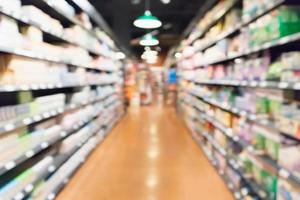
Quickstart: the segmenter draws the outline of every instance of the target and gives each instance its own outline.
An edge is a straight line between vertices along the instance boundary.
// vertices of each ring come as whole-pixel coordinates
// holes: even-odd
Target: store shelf
[[[77,104],[73,104],[65,106],[66,107],[56,109],[39,114],[36,115],[31,117],[27,117],[22,119],[18,119],[13,122],[0,126],[0,135],[16,129],[21,127],[30,125],[52,117],[54,117],[65,112],[69,112],[69,111],[77,109],[81,107],[95,103],[99,101],[101,101],[107,98],[108,97],[101,97],[99,98],[92,99],[88,101],[87,101]]]
[[[80,164],[72,173],[71,175],[67,177],[64,181],[59,184],[53,191],[48,194],[46,199],[48,200],[52,200],[55,199],[55,198],[58,194],[69,181],[69,180],[74,173],[82,166]],[[116,121],[112,122],[110,127],[113,127],[116,123]],[[106,132],[110,132],[111,130],[111,128],[107,128]],[[95,146],[91,151],[89,154],[97,147]],[[81,160],[86,160],[88,156],[84,158]],[[85,162],[80,163],[82,164]],[[80,149],[79,147],[78,151]],[[104,135],[106,135],[105,133]]]
[[[207,81],[193,80],[189,80],[198,84],[205,85],[213,85],[226,86],[243,87],[262,88],[278,89],[295,90],[300,90],[300,83],[296,82],[294,83],[290,82],[286,82],[264,81],[250,81],[242,80],[244,81],[234,80],[215,80]]]
[[[69,181],[69,180],[81,166],[84,162],[81,162],[81,164],[77,166],[67,178],[62,182],[52,191],[48,194],[46,199],[49,200],[53,200],[62,189]],[[76,153],[78,151],[86,144],[88,143],[88,141],[98,132],[95,132],[89,139],[79,146],[78,147],[74,153],[74,155],[72,154],[68,160],[63,163],[62,164],[62,165],[57,167],[57,170],[64,164],[68,162],[72,157],[73,156],[77,156]],[[90,154],[95,148],[97,146],[94,146],[94,147],[89,153],[86,157],[82,158],[83,161],[87,159],[87,158]]]
[[[207,158],[223,180],[226,185],[230,191],[231,191],[233,195],[236,200],[243,200],[245,195],[242,195],[246,193],[242,192],[246,188],[238,189],[234,188],[234,186],[232,182],[229,178],[225,177],[226,176],[222,173],[220,171],[216,165],[216,162],[213,157],[209,154],[209,150],[206,148],[204,143],[193,136],[194,139],[198,144],[203,151]],[[196,134],[199,134],[199,132],[195,130],[191,130],[192,132],[196,132]],[[200,134],[202,135],[201,132]],[[219,149],[218,150],[219,152]]]
[[[244,57],[252,54],[258,52],[276,47],[277,47],[289,44],[293,42],[295,42],[300,41],[300,33],[294,33],[296,34],[289,35],[274,41],[268,42],[262,45],[257,46],[252,48],[246,49],[242,52],[241,53],[237,53],[227,56],[223,58],[215,59],[216,60],[209,61],[198,66],[197,65],[198,68],[201,67],[205,66],[212,65],[229,61],[233,60],[237,58]]]
[[[51,1],[52,0],[23,0],[26,2],[32,4],[45,11],[47,14],[54,15],[61,21],[68,21],[71,25],[75,25],[80,27],[88,33],[89,33],[90,36],[102,42],[100,38],[98,38],[95,32],[91,29],[89,29],[82,25],[78,20],[73,17],[69,16],[65,14],[54,6]],[[106,57],[108,56],[100,52],[96,52],[93,50],[91,50],[87,47],[82,47],[94,54],[98,54],[97,55]],[[64,41],[66,38],[63,37]],[[62,38],[61,35],[60,38]]]
[[[47,177],[51,176],[53,174],[71,157],[85,144],[88,140],[81,144],[76,146],[68,155],[64,155],[63,157],[57,157],[54,162],[54,164],[47,168],[49,169],[45,171],[45,173],[39,176],[38,179],[24,187],[24,189],[16,195],[14,199],[21,200],[25,199],[27,197],[32,193],[34,189],[41,181]],[[92,135],[90,138],[93,137]]]
[[[12,54],[16,55],[30,58],[50,62],[62,64],[69,65],[77,67],[95,70],[99,71],[103,71],[102,70],[95,68],[91,66],[86,65],[82,63],[71,62],[62,60],[59,58],[57,58],[39,53],[28,50],[22,49],[18,47],[11,47],[0,45],[0,52]]]
[[[241,110],[235,107],[233,107],[226,103],[221,103],[218,101],[214,99],[209,98],[199,95],[194,92],[189,92],[189,94],[191,94],[201,99],[205,102],[209,104],[224,110],[232,113],[236,115],[244,117],[248,120],[254,123],[262,126],[266,128],[270,129],[274,132],[280,134],[278,131],[277,127],[275,127],[274,123],[266,119],[264,119],[255,114],[247,112],[248,111]]]
[[[209,29],[224,17],[235,5],[241,1],[242,0],[234,0],[231,2],[227,4],[229,5],[225,5],[223,9],[219,11],[218,12],[213,18],[212,20],[205,29],[200,32],[193,38],[189,44],[190,44],[194,43],[197,39],[202,37]]]
[[[63,139],[67,137],[76,131],[80,129],[84,126],[89,122],[90,122],[101,113],[96,113],[95,115],[88,119],[84,119],[77,123],[73,125],[71,129],[69,130],[62,131],[60,134],[60,137],[57,138],[52,141],[45,141],[41,143],[41,144],[28,151],[19,157],[15,159],[10,161],[2,167],[0,169],[0,176],[6,173],[25,161],[33,157],[39,153],[43,150],[55,144]]]
[[[23,69],[21,64],[26,65],[33,60],[45,62],[35,62],[38,69],[37,73],[24,72],[24,79],[31,80],[31,76],[46,76],[52,64],[62,65],[63,69],[57,69],[57,73],[72,72],[78,68],[86,69],[78,71],[80,77],[91,76],[90,81],[77,84],[73,81],[62,80],[65,76],[61,77],[62,82],[48,83],[40,83],[35,79],[25,84],[18,84],[0,85],[0,94],[5,95],[5,101],[2,106],[7,106],[6,102],[11,102],[14,109],[22,106],[15,102],[16,94],[23,91],[34,91],[33,95],[39,97],[47,94],[62,93],[61,97],[66,96],[69,103],[71,91],[78,91],[79,95],[86,94],[86,98],[97,93],[98,97],[88,99],[76,104],[72,103],[44,112],[33,115],[30,112],[0,125],[0,135],[5,136],[3,142],[7,141],[6,136],[16,129],[24,127],[28,127],[28,132],[31,133],[36,124],[45,121],[47,125],[42,124],[42,129],[48,125],[48,119],[55,119],[71,111],[75,111],[89,105],[94,105],[94,112],[88,112],[82,116],[74,116],[68,124],[74,123],[75,118],[79,120],[67,130],[63,130],[48,138],[41,137],[35,142],[31,136],[25,141],[18,141],[21,147],[28,147],[17,151],[20,153],[2,161],[0,169],[0,176],[9,179],[1,187],[4,197],[12,195],[19,191],[12,199],[16,200],[31,199],[32,192],[43,182],[50,178],[56,178],[61,174],[59,173],[52,177],[72,156],[76,155],[80,156],[90,152],[90,148],[94,149],[120,118],[123,98],[116,92],[123,78],[119,73],[122,69],[123,60],[115,59],[115,53],[120,51],[110,39],[106,40],[107,32],[100,35],[96,34],[96,27],[100,32],[105,31],[93,23],[91,29],[87,28],[76,16],[69,15],[57,3],[52,0],[23,0],[15,3],[2,2],[4,7],[0,6],[0,15],[7,16],[3,18],[4,28],[11,27],[16,36],[24,28],[29,26],[39,30],[37,34],[32,34],[40,36],[41,31],[44,40],[40,45],[26,37],[21,34],[18,38],[10,38],[10,34],[4,35],[8,30],[3,30],[2,38],[4,42],[0,46],[0,51],[4,57],[8,55],[14,55],[10,62],[17,60],[17,67],[13,67],[15,71]],[[88,134],[79,141],[80,145],[75,144],[63,144],[71,148],[64,155],[52,150],[61,148],[61,142],[81,130],[90,130]],[[32,182],[22,189],[26,180],[18,180],[18,188],[9,188],[9,184],[15,182],[19,176],[30,172],[31,167],[42,167],[46,168],[29,178]],[[18,79],[16,73],[12,73],[9,66],[2,73],[4,80]],[[63,43],[70,47],[70,55],[66,56],[57,54],[55,46],[63,52]],[[57,194],[67,181],[80,166],[78,166],[58,187],[53,190],[49,197],[53,194]],[[34,18],[34,16],[44,16],[46,21],[51,21],[57,25],[57,29],[43,21]],[[92,60],[85,61],[76,57],[80,52]],[[27,12],[19,9],[20,3],[24,6],[33,6],[37,8],[28,8]],[[53,158],[52,166],[48,167],[51,162],[43,162],[46,155]],[[50,120],[51,126],[60,125],[58,120]],[[70,2],[66,1],[78,13],[78,8]],[[100,134],[94,137],[99,130],[105,131],[105,135]],[[101,92],[101,86],[112,85]],[[4,109],[2,115],[13,115]],[[68,37],[68,33],[74,32],[74,37]],[[92,91],[80,91],[86,87]],[[89,141],[85,149],[79,150]],[[13,39],[19,39],[23,40],[16,43]],[[92,42],[100,43],[93,45],[88,45]],[[21,80],[17,80],[12,83],[22,82]],[[82,158],[82,164],[87,157]],[[52,107],[58,102],[53,102]],[[9,64],[5,62],[3,67]],[[40,13],[39,9],[46,14]],[[76,154],[78,150],[82,153]],[[14,10],[14,6],[19,7]],[[19,77],[23,75],[19,72]],[[46,19],[48,14],[50,18]],[[76,53],[71,55],[72,51]],[[74,30],[66,30],[74,28]],[[45,45],[45,49],[41,46]],[[108,116],[104,116],[106,112]]]
[[[248,19],[244,20],[243,21],[243,22],[232,27],[227,30],[219,35],[206,45],[198,49],[196,49],[196,52],[201,51],[203,51],[212,46],[218,42],[226,38],[239,31],[244,27],[248,26],[248,25],[269,12],[274,9],[281,5],[286,1],[284,0],[277,0],[276,2],[272,2],[263,9],[259,11],[256,15]]]
[[[239,24],[235,26],[231,28],[230,28],[223,33],[222,33],[216,37],[213,41],[208,42],[208,44],[207,44],[202,47],[195,50],[196,52],[203,51],[207,49],[220,41],[230,36],[240,30],[243,26],[243,24]]]
[[[219,152],[224,158],[229,166],[236,172],[237,172],[245,184],[243,187],[238,190],[233,189],[233,184],[228,181],[224,181],[226,182],[228,187],[233,193],[235,197],[235,198],[239,199],[239,198],[243,199],[250,192],[254,194],[254,196],[258,197],[261,199],[266,199],[266,192],[263,190],[261,188],[255,181],[250,179],[250,178],[245,177],[243,171],[240,167],[236,162],[236,161],[230,158],[227,154],[225,150],[226,149],[221,148],[211,136],[207,133],[203,134],[200,130],[196,130],[197,133],[202,135],[207,138],[210,143],[211,143],[213,148]],[[206,156],[211,160],[212,164],[216,167],[214,164],[215,161],[210,156]],[[224,175],[219,173],[219,175],[224,179]],[[199,144],[203,147],[204,147],[204,143]],[[207,152],[208,150],[204,151]]]
[[[263,16],[276,8],[286,2],[286,0],[273,0],[275,1],[270,1],[270,3],[264,7],[264,8],[257,12],[255,16],[251,17],[248,19],[244,19],[243,22],[243,26],[249,25],[252,21],[253,22],[259,18]]]
[[[4,85],[0,86],[0,93],[9,92],[29,91],[48,90],[64,89],[73,88],[78,88],[90,86],[102,86],[114,84],[115,83],[108,83],[90,84],[74,85],[67,85],[59,83],[54,84],[50,83],[52,84],[31,84],[13,85]]]
[[[234,134],[234,130],[230,128],[225,127],[224,125],[214,118],[205,113],[203,110],[201,110],[194,105],[188,104],[198,110],[203,118],[211,123],[231,140],[237,143],[243,147],[243,149],[245,149],[260,163],[267,169],[273,173],[277,174],[291,183],[300,187],[300,178],[295,175],[284,168],[277,164],[277,162],[271,159],[266,156],[262,156],[255,153],[253,146],[250,145],[246,143],[238,136]],[[201,134],[208,139],[212,144],[214,148],[220,152],[223,156],[226,156],[226,151],[220,147],[208,133]],[[230,160],[229,157],[228,160]]]
[[[292,145],[288,148],[296,147],[300,144],[300,139],[295,136],[289,135],[282,132],[278,124],[268,117],[260,113],[248,112],[246,107],[235,105],[221,99],[216,99],[208,92],[203,91],[201,86],[214,86],[205,88],[212,89],[219,89],[222,91],[229,87],[235,90],[241,88],[243,92],[245,89],[248,95],[253,95],[258,92],[252,89],[247,92],[250,88],[258,88],[259,93],[267,93],[272,90],[285,90],[280,92],[292,92],[297,95],[300,88],[300,82],[288,82],[294,78],[292,74],[296,72],[295,68],[287,66],[285,68],[289,69],[291,73],[284,81],[232,80],[224,80],[216,78],[212,80],[204,77],[206,72],[208,77],[211,71],[197,71],[197,68],[218,66],[217,72],[223,73],[227,65],[239,60],[239,58],[247,59],[253,57],[248,67],[255,66],[260,66],[252,64],[270,60],[274,66],[278,63],[278,68],[284,62],[287,64],[297,61],[299,49],[297,46],[300,42],[300,32],[267,42],[261,44],[253,47],[245,48],[238,52],[232,52],[229,49],[239,47],[237,42],[243,42],[241,38],[234,37],[242,33],[244,28],[249,27],[256,22],[263,22],[263,16],[268,16],[276,18],[271,11],[274,11],[282,5],[288,5],[286,13],[293,13],[293,6],[298,9],[299,5],[296,1],[281,0],[277,0],[257,5],[251,4],[241,7],[247,11],[252,10],[248,18],[244,16],[237,20],[225,29],[220,34],[207,36],[200,47],[196,49],[194,54],[183,58],[178,61],[179,83],[179,88],[183,88],[179,92],[178,104],[184,114],[191,118],[189,127],[197,127],[196,123],[201,123],[202,128],[204,120],[205,121],[223,134],[231,144],[237,145],[239,149],[243,149],[248,158],[273,176],[290,184],[291,188],[286,188],[286,196],[296,192],[300,185],[300,178],[295,172],[287,170],[283,165],[287,162],[282,158],[275,160],[262,152],[258,152],[254,146],[248,143],[235,130],[223,124],[220,115],[218,119],[212,110],[219,109],[235,117],[234,123],[241,123],[241,126],[246,125],[256,125],[271,132],[276,138],[280,138],[280,144],[284,144],[288,138]],[[209,149],[205,150],[204,141],[199,142],[210,161],[217,166],[217,159],[212,158],[214,152],[219,155],[223,156],[229,166],[237,172],[247,186],[239,191],[242,194],[249,192],[257,197],[256,199],[267,199],[275,194],[267,191],[264,185],[259,185],[255,178],[244,173],[244,164],[239,162],[236,154],[230,155],[229,146],[222,147],[214,135],[203,130],[196,131],[207,141]],[[196,53],[208,50],[211,46],[211,52],[207,51],[207,54],[212,54],[216,51],[220,51],[227,56],[221,57],[213,56],[202,59],[198,65],[194,66]],[[221,44],[213,49],[216,44],[226,39],[231,39],[230,48],[226,49]],[[288,97],[289,102],[294,102],[285,106],[288,108],[298,104],[297,97],[294,97],[293,100]],[[262,37],[262,32],[256,30],[257,38]],[[180,48],[183,49],[189,45],[182,43]],[[243,67],[238,63],[236,71]],[[289,57],[287,56],[289,51],[293,51]],[[270,54],[265,57],[265,50]],[[262,28],[262,25],[257,25],[256,28]],[[272,25],[266,23],[266,28]],[[260,73],[258,68],[254,73]],[[245,34],[250,30],[246,29]],[[203,80],[199,77],[203,75]],[[222,172],[219,176],[223,177]],[[231,193],[235,194],[234,189]],[[203,73],[198,76],[197,73]]]
[[[66,155],[55,157],[54,164],[48,167],[44,174],[42,174],[33,182],[29,184],[20,192],[16,195],[14,199],[17,200],[22,200],[29,196],[33,191],[36,186],[44,179],[52,175],[57,171],[58,171],[60,167],[68,161],[72,155],[79,151],[82,146],[87,143],[89,139],[95,136],[95,134],[100,133],[98,132],[103,131],[107,132],[103,135],[106,137],[107,133],[111,131],[111,127],[112,127],[120,120],[122,115],[121,114],[118,118],[114,119],[109,128],[103,129],[103,127],[99,127],[97,131],[85,142],[84,142],[77,146],[67,155]],[[65,185],[68,181],[72,174],[69,177],[63,181],[57,188],[48,195],[48,199],[50,199],[54,198]],[[99,140],[92,150],[94,150],[98,144],[102,141],[103,141],[103,137],[102,140]],[[80,167],[79,165],[74,171],[74,174]],[[82,158],[83,162],[88,157]]]
[[[1,13],[20,22],[28,25],[33,26],[37,28],[43,32],[52,36],[61,41],[69,43],[82,48],[86,50],[95,55],[100,56],[104,56],[99,52],[94,51],[96,50],[89,49],[89,48],[70,40],[65,36],[63,34],[59,34],[49,28],[43,27],[37,24],[29,18],[28,17],[16,12],[4,9],[5,8],[0,7],[0,13]]]
[[[224,158],[229,166],[236,172],[237,172],[246,185],[244,186],[238,190],[234,189],[233,184],[229,181],[224,181],[226,182],[228,187],[232,192],[236,199],[242,199],[251,192],[255,197],[257,197],[262,200],[262,199],[267,200],[266,196],[267,196],[266,192],[262,189],[261,190],[262,187],[253,180],[249,178],[244,176],[243,170],[240,167],[236,162],[236,161],[230,158],[227,154],[225,150],[226,149],[221,148],[213,138],[207,133],[201,133],[201,131],[197,130],[197,133],[200,134],[206,138],[215,150],[217,150]],[[214,159],[211,158],[211,156],[206,155],[210,160],[215,167],[216,167]],[[218,174],[224,179],[224,175],[221,173]],[[205,144],[201,144],[202,148]],[[218,172],[220,171],[216,168]]]

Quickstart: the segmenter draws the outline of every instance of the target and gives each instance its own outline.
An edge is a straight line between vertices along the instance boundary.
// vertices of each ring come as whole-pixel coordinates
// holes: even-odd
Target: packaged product
[[[216,164],[220,173],[224,173],[226,169],[227,163],[226,159],[220,154],[216,151],[214,151],[215,161],[216,159]]]
[[[300,26],[299,28],[300,20],[300,7],[298,6],[280,6],[279,8],[274,11],[274,13],[271,13],[272,17],[272,20],[270,24],[270,30],[272,34],[269,35],[276,35],[276,38],[280,38],[295,33],[300,32]]]
[[[216,129],[215,132],[214,136],[215,140],[220,146],[221,147],[224,149],[226,149],[227,145],[228,147],[228,142],[226,137],[220,130]]]
[[[13,19],[6,16],[0,14],[0,36],[1,46],[7,46],[11,48],[14,47],[19,47],[23,45],[24,43],[24,42],[20,33],[19,32],[19,28],[17,22]]]
[[[241,90],[241,92],[240,96],[236,96],[235,99],[234,104],[237,108],[251,113],[255,113],[257,112],[257,108],[256,104],[257,100],[256,101],[257,97],[255,95],[253,90],[244,89],[246,90]]]
[[[242,164],[243,168],[243,173],[244,171],[243,175],[248,178],[253,178],[253,164],[254,166],[253,162],[252,162],[248,152],[246,151],[242,151],[238,156],[237,158],[238,162]]]
[[[82,23],[84,27],[88,29],[92,29],[92,24],[90,20],[88,15],[85,13],[84,12],[80,13],[80,14],[76,16],[78,20]]]
[[[0,0],[0,8],[6,10],[12,11],[18,13],[20,13],[21,5],[21,1],[19,0]]]
[[[34,100],[36,102],[37,106],[38,113],[42,113],[54,110],[61,108],[62,108],[66,105],[65,104],[66,95],[61,93],[62,94],[57,94],[45,96],[39,97]]]
[[[279,130],[284,133],[292,136],[293,137],[300,139],[300,110],[298,105],[297,104],[297,103],[286,102],[282,105],[281,114],[279,120]]]
[[[57,123],[57,119],[55,118],[51,119],[50,119],[37,124],[37,125],[34,126],[34,130],[44,130],[56,125]]]
[[[249,144],[251,144],[251,141],[253,141],[253,136],[254,136],[252,132],[252,124],[248,123],[244,123],[244,124],[239,126],[236,130],[237,135],[244,141]]]
[[[256,80],[261,81],[266,80],[266,78],[269,67],[271,63],[271,57],[269,52],[267,51],[265,52],[264,52],[262,57],[257,57],[257,58],[253,60],[253,64],[252,65],[253,67],[251,72],[253,73],[253,80]]]
[[[276,61],[270,65],[267,75],[266,79],[269,81],[280,81],[281,76],[282,72],[282,62],[281,64],[280,60],[278,60]]]
[[[260,115],[260,116],[267,117],[267,115],[269,112],[269,102],[267,96],[264,94],[258,94],[256,97],[256,113]]]
[[[24,5],[26,6],[22,6],[22,14],[29,18],[29,19],[33,21],[41,27],[47,31],[50,31],[56,33],[54,34],[62,35],[63,33],[63,27],[59,21],[57,20],[52,18],[41,10],[34,6],[30,5]]]
[[[261,173],[262,184],[267,193],[268,198],[271,199],[276,199],[277,189],[277,176],[271,174],[267,171],[266,170],[262,170]]]
[[[1,188],[0,189],[0,196],[1,200],[12,199],[19,193],[28,185],[36,181],[37,181],[41,174],[46,173],[46,172],[48,168],[53,162],[53,158],[50,156],[45,156],[45,158],[40,161],[32,167],[19,174],[17,177],[6,184]]]
[[[232,10],[225,16],[224,28],[222,29],[225,30],[225,31],[229,29],[234,27],[235,26],[240,23],[241,15],[242,14],[241,9],[236,8]]]
[[[11,55],[7,55],[5,56],[1,56],[4,61],[5,66],[0,68],[5,69],[3,73],[1,74],[0,75],[1,81],[0,79],[0,84],[11,84],[18,85],[25,84],[29,84],[50,83],[46,81],[51,77],[56,75],[51,73],[55,71],[53,71],[48,67],[46,62],[23,57],[19,56]],[[56,82],[60,80],[56,79],[55,79]],[[49,76],[49,74],[53,75]]]
[[[233,184],[234,188],[238,189],[242,187],[242,180],[240,175],[230,167],[227,167],[225,173],[228,178],[232,184]]]
[[[255,22],[249,25],[250,29],[249,28],[250,36],[250,46],[255,46],[277,39],[299,32],[300,32],[300,6],[281,6],[268,14],[262,17]]]
[[[0,15],[0,28],[1,32],[0,32],[1,34],[5,34],[7,36],[18,35],[19,33],[19,29],[16,21],[15,20],[4,15]]]
[[[43,32],[39,29],[33,26],[26,26],[21,29],[22,34],[30,40],[32,41],[39,42],[43,42]]]
[[[255,150],[256,150],[261,153],[266,155],[275,161],[278,160],[280,148],[281,146],[280,136],[278,134],[271,131],[265,128],[258,126],[254,125],[256,126],[253,126],[253,134],[255,134],[254,143]]]
[[[300,146],[298,142],[293,141],[289,140],[282,145],[282,147],[279,152],[279,165],[286,169],[287,170],[293,173],[293,175],[298,176],[300,179]]]
[[[53,7],[57,9],[63,13],[64,14],[72,18],[75,16],[75,9],[69,4],[68,4],[66,0],[52,0],[51,3],[52,6],[53,4]]]
[[[300,199],[300,191],[299,187],[292,184],[283,179],[280,179],[279,177],[278,183],[277,196],[277,200],[296,200]]]
[[[41,10],[34,6],[30,5],[24,5],[26,6],[22,6],[22,14],[41,26],[42,26],[48,22],[49,22],[49,16],[46,14]],[[49,23],[48,25],[50,25]]]
[[[281,77],[281,81],[292,82],[299,82],[300,80],[300,68],[299,64],[300,60],[300,52],[294,51],[296,52],[293,52],[283,53],[281,57],[282,69]]]

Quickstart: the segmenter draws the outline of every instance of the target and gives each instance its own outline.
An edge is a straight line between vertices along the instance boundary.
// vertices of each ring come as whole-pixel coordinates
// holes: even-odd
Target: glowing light
[[[136,19],[133,24],[137,27],[139,28],[148,29],[153,29],[158,28],[162,26],[162,23],[157,17],[153,16],[150,10],[146,10],[144,14]]]

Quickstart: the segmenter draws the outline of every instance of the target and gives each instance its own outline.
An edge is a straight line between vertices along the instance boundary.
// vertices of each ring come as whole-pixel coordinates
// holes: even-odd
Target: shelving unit
[[[17,200],[28,199],[54,199],[63,187],[95,148],[100,144],[122,117],[124,113],[123,98],[123,69],[126,64],[127,60],[119,60],[116,55],[121,51],[112,38],[111,32],[106,32],[109,28],[98,26],[100,24],[89,21],[88,17],[91,13],[83,14],[84,10],[74,1],[66,0],[67,9],[75,11],[73,17],[65,13],[63,9],[59,9],[55,2],[48,0],[8,0],[0,2],[0,37],[3,42],[0,46],[0,91],[1,95],[0,106],[0,146],[1,151],[0,166],[0,200],[13,199]],[[43,17],[47,18],[52,23],[37,21]],[[83,21],[77,16],[84,15],[87,21]],[[56,31],[59,26],[61,31]],[[98,17],[102,15],[96,13]],[[92,27],[88,27],[89,23]]]
[[[292,9],[299,9],[299,2],[291,0],[265,1],[255,4],[245,0],[232,1],[228,0],[219,3],[201,19],[194,29],[169,56],[168,61],[172,64],[176,63],[179,78],[177,107],[180,114],[190,129],[195,140],[201,147],[236,199],[261,199],[265,200],[288,199],[297,200],[300,196],[300,172],[293,166],[300,161],[297,157],[300,152],[300,139],[298,134],[291,129],[300,125],[299,119],[295,117],[298,110],[300,81],[292,75],[298,68],[292,67],[291,62],[298,63],[296,59],[300,54],[300,29],[270,38],[270,34],[276,35],[276,30],[263,38],[259,34],[268,29],[267,18],[273,20],[273,26],[284,27],[276,17],[280,16],[288,21],[292,18],[287,18]],[[293,23],[300,25],[299,11],[295,12]],[[282,70],[278,74],[272,73],[276,65]],[[285,16],[279,14],[282,10],[286,11]],[[289,71],[290,75],[282,75]],[[177,52],[180,56],[174,57]],[[227,22],[231,20],[231,25]],[[258,24],[261,29],[257,28]]]

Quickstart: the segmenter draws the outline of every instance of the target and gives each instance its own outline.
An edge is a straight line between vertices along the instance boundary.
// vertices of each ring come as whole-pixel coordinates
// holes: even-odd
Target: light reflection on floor
[[[160,153],[159,138],[159,133],[156,124],[150,124],[149,131],[149,142],[147,148],[147,156],[149,164],[148,167],[148,171],[146,175],[146,185],[150,190],[153,189],[150,196],[149,195],[149,200],[153,199],[157,199],[155,197],[155,188],[158,187],[158,176],[157,161],[159,157]]]

